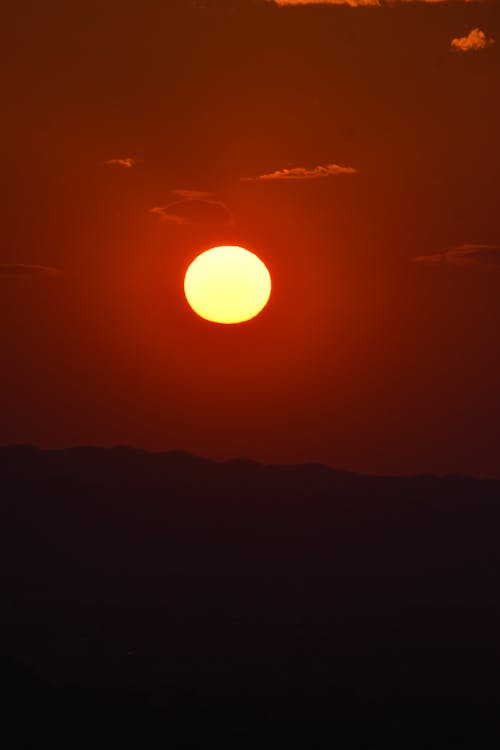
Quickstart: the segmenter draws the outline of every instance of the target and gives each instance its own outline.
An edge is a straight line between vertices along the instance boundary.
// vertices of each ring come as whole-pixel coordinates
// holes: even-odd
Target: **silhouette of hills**
[[[59,726],[62,746],[84,712],[97,727],[104,714],[114,743],[128,725],[128,746],[155,747],[154,737],[173,737],[174,747],[201,747],[208,734],[247,747],[270,736],[269,746],[286,741],[320,747],[326,732],[347,747],[417,747],[436,729],[441,747],[457,726],[456,707],[462,705],[460,737],[477,731],[478,722],[496,731],[496,698],[499,686],[500,482],[462,477],[374,477],[339,471],[318,465],[268,466],[242,460],[219,463],[181,452],[153,453],[125,448],[82,448],[54,451],[15,446],[0,448],[2,637],[0,671],[4,699],[38,717],[43,705],[47,717],[62,712],[73,718],[45,727],[57,747]],[[116,715],[131,714],[120,723]]]

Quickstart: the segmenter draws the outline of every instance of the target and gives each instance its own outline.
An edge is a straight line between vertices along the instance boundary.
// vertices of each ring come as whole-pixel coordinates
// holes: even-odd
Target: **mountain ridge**
[[[0,445],[0,468],[5,459],[33,457],[43,458],[88,457],[143,458],[157,464],[163,462],[170,465],[175,461],[185,464],[190,463],[194,466],[211,466],[222,471],[226,468],[252,469],[256,471],[281,472],[307,471],[325,475],[363,480],[408,481],[414,480],[457,481],[488,483],[500,486],[500,479],[458,473],[454,472],[439,474],[428,473],[404,474],[375,474],[343,469],[319,462],[311,461],[286,463],[278,462],[265,462],[239,457],[217,460],[181,449],[173,450],[157,451],[123,445],[103,446],[84,445],[60,448],[41,448],[35,445],[15,444]]]
[[[397,690],[423,694],[431,688],[444,692],[471,692],[473,684],[492,695],[496,691],[500,666],[498,651],[500,567],[500,482],[456,477],[371,477],[314,466],[267,466],[245,461],[214,462],[181,452],[157,454],[120,448],[52,451],[0,447],[0,588],[3,592],[2,621],[6,654],[39,670],[79,682],[141,686],[160,683],[170,688],[273,688]]]

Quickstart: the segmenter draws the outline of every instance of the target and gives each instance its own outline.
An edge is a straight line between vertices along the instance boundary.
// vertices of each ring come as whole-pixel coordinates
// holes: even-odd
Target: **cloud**
[[[25,264],[0,264],[0,277],[9,277],[13,278],[30,277],[48,277],[59,276],[62,272],[58,269],[51,267],[39,265]]]
[[[161,221],[181,226],[190,225],[228,225],[232,223],[231,217],[226,205],[219,201],[214,200],[210,194],[203,194],[211,197],[190,197],[194,194],[201,195],[196,191],[173,191],[177,196],[181,193],[188,196],[180,200],[172,202],[164,206],[157,206],[150,209],[150,213],[159,217]]]
[[[378,0],[268,0],[276,5],[281,6],[313,5],[327,4],[334,5],[348,5],[352,7],[373,6],[380,6],[382,3]]]
[[[173,195],[183,198],[190,199],[213,200],[216,196],[211,192],[189,189],[176,189],[171,191]]]
[[[440,253],[429,255],[420,256],[413,258],[413,262],[435,266],[452,265],[466,267],[480,267],[498,270],[500,271],[500,245],[472,244],[466,244],[450,248]]]
[[[345,167],[334,164],[330,164],[325,166],[317,166],[313,168],[296,167],[294,168],[287,168],[255,177],[242,178],[242,181],[260,181],[283,180],[309,180],[349,174],[355,174],[359,171],[352,167]]]
[[[484,0],[266,0],[270,3],[281,7],[290,6],[319,5],[337,5],[335,6],[346,5],[352,7],[387,7],[410,3],[433,4],[449,2],[450,4],[455,3],[479,3]]]
[[[467,36],[454,38],[451,42],[451,48],[457,51],[463,52],[478,51],[491,46],[495,43],[493,38],[488,38],[485,33],[478,28],[474,28]]]
[[[129,169],[136,165],[136,159],[129,157],[125,158],[115,158],[107,160],[105,164],[109,166],[115,166]]]

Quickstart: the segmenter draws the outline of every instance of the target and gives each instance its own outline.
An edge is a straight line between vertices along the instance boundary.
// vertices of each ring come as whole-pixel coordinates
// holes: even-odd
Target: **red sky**
[[[500,191],[500,7],[497,2],[383,3],[378,7],[319,6],[281,8],[271,2],[82,2],[14,3],[4,13],[3,113],[0,278],[1,389],[0,443],[32,443],[43,446],[127,444],[155,449],[184,449],[216,458],[240,456],[267,461],[322,461],[338,467],[376,473],[457,472],[500,477],[500,215],[497,204]],[[182,290],[183,274],[196,253],[218,244],[240,244],[257,253],[268,265],[275,283],[269,307],[253,322],[229,328],[204,322],[187,309]]]

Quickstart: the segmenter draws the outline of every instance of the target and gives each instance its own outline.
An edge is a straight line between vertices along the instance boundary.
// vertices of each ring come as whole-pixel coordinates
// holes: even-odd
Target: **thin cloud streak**
[[[380,0],[269,0],[267,1],[282,7],[287,6],[314,5],[348,5],[352,7],[382,6]]]
[[[213,200],[215,197],[214,193],[211,192],[192,189],[175,189],[171,191],[173,195],[183,198],[188,199]]]
[[[500,271],[500,245],[474,244],[466,244],[450,248],[442,252],[429,255],[418,256],[413,258],[413,262],[426,265],[435,266],[445,266],[480,267]]]
[[[105,163],[108,166],[115,166],[124,168],[129,169],[136,165],[136,159],[129,157],[124,158],[115,158],[107,160]]]
[[[62,275],[62,270],[55,268],[41,265],[31,264],[0,264],[0,277],[15,278],[26,278],[49,277],[59,276]]]
[[[222,202],[211,199],[189,197],[176,201],[172,202],[164,206],[156,206],[150,209],[150,213],[158,217],[161,221],[179,226],[198,225],[228,225],[232,224],[232,219],[226,205]],[[186,193],[194,191],[181,191]]]
[[[245,182],[289,180],[312,180],[343,175],[349,175],[356,174],[360,171],[352,167],[341,166],[333,164],[322,166],[318,166],[311,168],[298,167],[292,168],[287,168],[268,173],[255,177],[246,177],[240,179]]]
[[[451,47],[452,49],[463,53],[482,50],[493,45],[496,41],[492,38],[488,38],[484,32],[478,28],[474,28],[467,36],[454,38],[451,42]]]
[[[431,4],[445,3],[454,4],[476,3],[487,2],[487,0],[266,0],[270,3],[282,7],[313,5],[328,5],[358,7],[388,7],[410,3]]]

